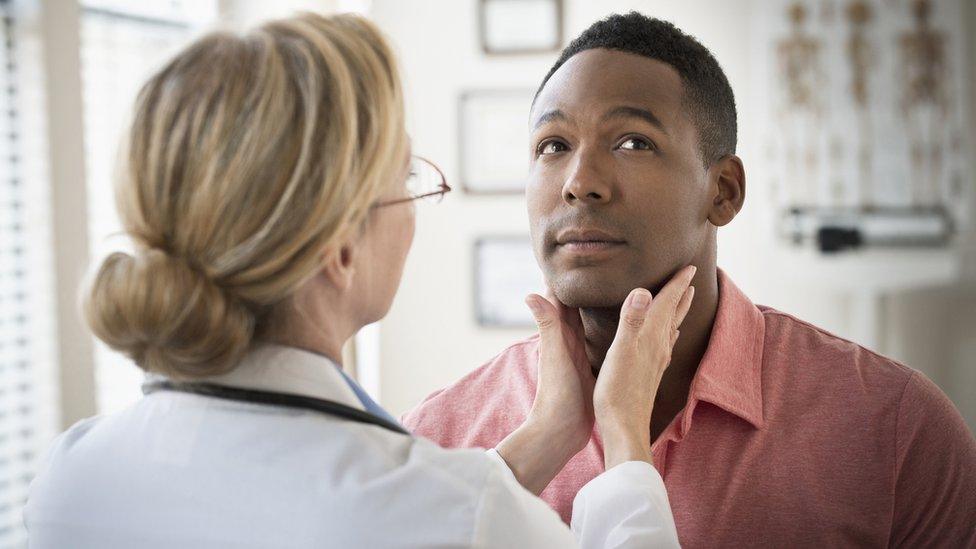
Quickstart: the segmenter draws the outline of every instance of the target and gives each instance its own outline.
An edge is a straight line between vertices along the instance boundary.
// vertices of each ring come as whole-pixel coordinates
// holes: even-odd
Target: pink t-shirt
[[[781,312],[754,304],[720,271],[718,309],[710,342],[691,386],[686,407],[651,446],[655,464],[665,481],[683,547],[840,547],[845,546],[976,547],[976,440],[948,398],[922,374]],[[516,343],[450,387],[434,393],[402,419],[407,428],[446,447],[493,447],[523,422],[535,395],[538,336]],[[601,443],[595,433],[588,446],[570,461],[541,495],[568,523],[573,498],[582,486],[604,470]]]

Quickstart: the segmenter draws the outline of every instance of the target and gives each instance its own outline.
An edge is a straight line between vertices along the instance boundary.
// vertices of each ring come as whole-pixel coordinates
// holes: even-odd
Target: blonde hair
[[[111,347],[129,356],[144,370],[182,378],[218,374],[232,369],[262,331],[273,312],[321,267],[322,252],[364,221],[373,203],[403,168],[408,145],[404,128],[402,98],[394,57],[379,29],[361,17],[302,15],[267,23],[245,36],[214,32],[189,45],[145,84],[139,95],[116,189],[117,205],[125,232],[136,242],[136,254],[114,253],[96,271],[82,307],[92,331]]]

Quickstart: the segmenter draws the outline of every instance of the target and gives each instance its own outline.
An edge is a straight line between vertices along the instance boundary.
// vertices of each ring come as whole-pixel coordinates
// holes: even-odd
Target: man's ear
[[[352,287],[355,270],[354,261],[356,250],[354,245],[351,241],[347,241],[336,247],[324,250],[322,254],[323,261],[320,271],[320,275],[325,277],[335,288],[341,291],[347,290]]]
[[[743,164],[740,158],[735,155],[729,155],[717,161],[709,169],[713,193],[712,200],[708,212],[708,220],[715,226],[724,226],[731,222],[742,208],[744,203],[746,182]]]

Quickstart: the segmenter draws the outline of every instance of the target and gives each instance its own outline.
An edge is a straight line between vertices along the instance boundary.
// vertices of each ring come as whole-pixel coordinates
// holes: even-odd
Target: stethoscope
[[[294,394],[238,388],[199,382],[176,382],[169,380],[158,380],[145,383],[142,388],[145,395],[158,391],[174,391],[241,402],[308,410],[364,424],[377,426],[400,434],[411,435],[402,426],[368,412],[334,401]]]

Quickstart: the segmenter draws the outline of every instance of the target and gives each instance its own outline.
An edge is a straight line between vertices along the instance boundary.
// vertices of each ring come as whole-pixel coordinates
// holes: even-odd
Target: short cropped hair
[[[536,93],[537,98],[553,74],[570,58],[583,51],[600,48],[620,51],[640,55],[668,64],[676,70],[684,85],[684,96],[682,101],[699,133],[700,154],[706,166],[727,155],[735,153],[737,138],[737,117],[734,95],[724,72],[710,51],[690,35],[686,34],[669,22],[653,18],[634,11],[624,15],[615,14],[593,24],[567,46],[542,82]]]

